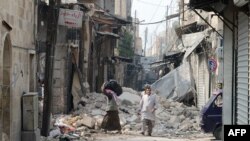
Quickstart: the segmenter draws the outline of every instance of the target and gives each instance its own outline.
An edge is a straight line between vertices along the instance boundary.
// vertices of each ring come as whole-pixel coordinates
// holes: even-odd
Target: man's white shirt
[[[142,120],[144,119],[155,120],[155,112],[151,112],[154,110],[152,109],[157,109],[156,96],[156,94],[146,95],[148,94],[142,94],[142,97],[140,102],[141,112],[141,116]]]

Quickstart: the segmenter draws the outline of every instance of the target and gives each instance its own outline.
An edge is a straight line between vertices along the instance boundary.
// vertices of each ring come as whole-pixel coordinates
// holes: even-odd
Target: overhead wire
[[[170,40],[174,42],[173,44],[172,42],[171,46],[174,46],[172,45],[177,42],[176,41],[179,39],[171,38]],[[191,10],[189,9],[190,8],[186,9],[179,13],[184,13],[188,10]],[[156,29],[157,30],[159,26],[157,26],[155,30],[156,33]],[[167,23],[169,20],[166,20]],[[167,36],[169,35],[168,33]],[[166,28],[167,28],[167,27],[166,26]],[[167,38],[167,37],[166,36],[166,38]],[[172,47],[171,47],[171,48],[172,48]]]
[[[167,28],[166,26],[166,31],[168,31],[166,34],[166,40],[167,38],[169,42],[169,40],[171,41],[169,43],[171,44],[169,44],[172,49],[171,45],[172,47],[174,43],[175,44],[178,38],[177,39],[173,38],[169,38],[169,33],[174,31],[170,30],[171,31],[167,30],[168,26]],[[174,0],[171,0],[170,4],[168,5],[171,7],[172,7],[173,1]],[[189,9],[187,9],[182,12],[180,12],[180,14],[185,12]],[[167,23],[167,25],[169,25],[169,21],[171,20],[166,21]],[[172,14],[172,10],[171,8],[171,12]],[[168,8],[168,10],[169,10],[169,9]],[[167,16],[168,16],[168,15],[167,14]],[[172,35],[172,34],[171,33],[171,35]]]
[[[151,22],[155,15],[158,11],[159,9],[160,4],[161,6],[162,1],[163,0],[161,0],[158,5],[158,6],[154,12],[153,16],[151,17],[150,22]]]
[[[157,36],[156,33],[160,25],[161,27],[162,23],[158,26],[156,26],[153,32],[155,35],[156,36]],[[166,22],[168,22],[167,20]],[[167,7],[168,9],[168,6]],[[165,16],[164,15],[164,17],[165,17]]]
[[[169,9],[167,8],[173,8],[175,7],[172,7],[172,4],[173,0],[172,0],[169,5],[166,6],[168,11]],[[154,31],[155,32],[158,30],[159,26],[157,26]],[[170,20],[165,21],[168,22]],[[167,14],[166,16],[168,16]],[[166,26],[166,28],[167,28],[167,27]]]
[[[175,7],[172,6],[173,3],[173,0],[171,0],[170,4],[167,6],[167,9],[169,14],[169,7],[170,9],[174,9]],[[171,44],[173,44],[172,42],[176,42],[176,39],[175,38],[172,38],[170,39],[170,43],[171,43],[170,46],[173,46]],[[169,35],[169,32],[166,33],[166,38],[168,38],[168,41],[169,41],[169,38],[168,38],[169,36],[168,35]],[[155,32],[158,30],[159,26],[156,27]],[[173,21],[170,19],[165,22]],[[168,27],[166,27],[166,31]],[[185,11],[183,11],[183,14]],[[170,13],[172,13],[171,11]],[[167,17],[168,15],[166,15]],[[165,49],[165,50],[167,50]],[[171,10],[172,11],[172,10]],[[168,24],[167,24],[168,25]],[[171,32],[172,32],[172,31]],[[172,35],[172,34],[171,34]]]
[[[167,20],[165,19],[162,20],[153,22],[144,23],[138,22],[128,22],[129,24],[134,23],[132,24],[145,25],[156,24],[161,23]],[[112,17],[116,19],[121,20],[119,19],[114,15],[108,12],[103,8],[97,4],[96,3],[94,4],[98,6],[97,7],[101,9],[106,13]],[[116,24],[119,25],[127,25],[125,24]]]
[[[167,19],[163,19],[163,20],[152,22],[147,23],[135,22],[127,22],[130,24],[147,25],[158,24],[162,24],[163,22],[168,21]],[[100,6],[99,5],[95,3],[97,6],[98,7],[104,11],[106,13],[112,17],[116,19],[119,19],[117,17],[112,14],[108,12]],[[186,9],[182,12],[179,13],[183,13],[187,11],[188,10],[190,9]],[[157,9],[155,13],[154,11],[154,14],[151,19],[151,21],[153,17],[157,11]],[[126,24],[115,24],[118,25],[128,25]],[[158,5],[159,7],[160,5],[162,1],[163,0],[161,0],[159,4]],[[173,0],[171,2],[172,5]],[[93,18],[92,21],[93,22],[94,22]]]

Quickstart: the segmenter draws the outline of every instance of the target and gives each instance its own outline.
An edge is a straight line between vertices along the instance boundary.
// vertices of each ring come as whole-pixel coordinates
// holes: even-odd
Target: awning
[[[120,56],[112,56],[112,59],[117,60],[121,60],[119,61],[131,63],[133,62],[133,59]]]
[[[121,37],[117,34],[110,32],[98,32],[100,31],[96,32],[97,34],[104,35],[112,36],[116,38],[117,38]]]
[[[171,52],[167,52],[164,56],[163,58],[166,59],[169,57],[173,56],[176,57],[180,56],[185,52],[179,51],[173,51]]]
[[[181,61],[183,57],[185,52],[167,52],[167,54],[163,56],[163,60],[166,62],[171,63],[176,63],[181,62]]]
[[[197,28],[197,22],[195,22],[182,26],[175,28],[175,31],[178,37],[180,37],[184,34],[189,34],[193,32],[196,32]]]
[[[151,63],[150,68],[153,69],[159,68],[165,66],[167,66],[168,63],[164,62],[160,62],[162,63],[152,64]]]
[[[188,34],[184,34],[182,37],[183,42],[184,46],[184,47],[186,51],[184,55],[184,59],[186,59],[195,49],[203,40],[206,37],[205,32],[198,32],[196,33]]]

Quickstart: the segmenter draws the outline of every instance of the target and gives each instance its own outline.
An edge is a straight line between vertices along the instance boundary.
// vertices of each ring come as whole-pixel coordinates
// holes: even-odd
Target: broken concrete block
[[[127,121],[124,117],[119,114],[120,122],[121,126],[123,127],[127,122]]]
[[[50,131],[49,135],[50,137],[54,137],[58,136],[62,134],[59,128],[55,129],[51,131]]]
[[[96,126],[100,127],[103,120],[103,117],[105,116],[99,115],[95,116],[94,117],[96,122],[95,125]]]
[[[163,107],[169,109],[171,105],[171,104],[167,102],[164,102],[163,105]]]
[[[81,116],[81,120],[79,120],[76,122],[76,126],[78,127],[82,125],[86,126],[93,129],[95,125],[95,119],[89,116],[83,115],[85,116]]]
[[[69,117],[64,119],[63,122],[64,123],[68,125],[74,125],[72,124],[76,123],[77,119],[78,120],[82,118],[80,116],[76,116],[74,117]]]
[[[124,105],[132,105],[134,104],[130,101],[125,99],[121,101],[121,104]]]
[[[165,122],[165,127],[167,128],[171,128],[169,129],[174,128],[173,124],[174,126],[174,123],[167,122],[166,124]]]
[[[179,117],[180,121],[181,122],[185,120],[185,116],[184,115],[180,115]]]
[[[184,122],[186,123],[182,123],[179,127],[180,131],[187,131],[191,129],[193,125],[192,124],[191,122]]]
[[[87,128],[89,127],[82,126],[77,128],[76,127],[76,131],[81,132],[89,130]]]
[[[102,102],[101,101],[97,101],[96,103],[95,101],[95,108],[101,108],[102,106]]]
[[[135,115],[134,115],[131,117],[127,118],[127,121],[130,122],[134,122],[139,121],[139,117]]]
[[[174,115],[172,116],[171,117],[169,121],[169,123],[174,123],[175,124],[180,123],[180,120],[178,116]]]
[[[92,109],[91,115],[95,116],[98,115],[105,115],[107,113],[105,111],[98,109],[94,109],[93,111]]]
[[[135,103],[140,101],[141,97],[140,99],[140,96],[126,92],[123,92],[123,94],[119,96],[119,99],[122,100],[127,100],[131,102],[131,103]]]

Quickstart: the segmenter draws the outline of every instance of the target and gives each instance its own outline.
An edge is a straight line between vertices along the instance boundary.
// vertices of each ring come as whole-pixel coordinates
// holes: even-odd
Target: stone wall
[[[17,0],[19,1],[13,0],[7,0],[9,1],[4,0],[0,0],[0,6],[1,20],[5,20],[7,22],[11,25],[13,29],[10,33],[12,41],[12,44],[21,47],[29,48],[34,47],[34,17],[35,19],[34,14],[36,13],[34,10],[34,1],[32,0]]]
[[[53,105],[52,112],[55,113],[64,113],[66,112],[67,104],[67,77],[68,73],[67,62],[67,53],[68,47],[65,45],[57,45],[55,51],[54,69],[53,80],[53,102],[52,100]]]

